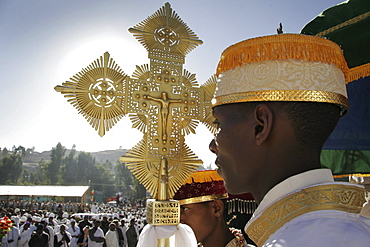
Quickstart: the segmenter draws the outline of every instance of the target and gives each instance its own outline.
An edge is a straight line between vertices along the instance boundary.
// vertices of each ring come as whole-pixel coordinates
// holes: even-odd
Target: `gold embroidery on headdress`
[[[180,204],[180,205],[196,203],[202,202],[211,201],[219,199],[223,199],[228,197],[228,194],[226,193],[222,194],[208,195],[203,196],[195,197],[179,200]]]
[[[234,68],[246,63],[270,60],[287,59],[296,59],[315,62],[323,62],[337,65],[343,72],[346,78],[347,77],[348,69],[347,64],[343,56],[342,51],[337,44],[326,39],[308,35],[286,34],[259,37],[240,42],[229,47],[223,52],[215,74],[218,75],[224,71]]]
[[[224,95],[214,98],[213,105],[214,106],[225,104],[246,102],[269,101],[281,101],[318,102],[331,103],[339,105],[342,109],[341,115],[343,115],[347,112],[349,107],[348,103],[348,99],[344,96],[337,93],[326,91],[304,90],[263,90],[259,91],[253,91],[230,94],[231,95]]]

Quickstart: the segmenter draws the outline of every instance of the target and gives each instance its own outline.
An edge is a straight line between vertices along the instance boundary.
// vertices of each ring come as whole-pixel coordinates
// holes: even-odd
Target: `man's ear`
[[[216,217],[221,217],[223,213],[224,209],[224,205],[222,201],[218,199],[213,201],[213,205],[214,213]]]
[[[256,144],[260,145],[267,140],[270,134],[272,128],[273,122],[273,113],[271,107],[266,104],[261,104],[257,106],[256,107],[254,111],[254,117],[256,122],[254,127]]]

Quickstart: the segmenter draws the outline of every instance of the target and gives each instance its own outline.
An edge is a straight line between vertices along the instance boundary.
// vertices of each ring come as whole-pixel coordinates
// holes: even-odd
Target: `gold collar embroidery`
[[[251,223],[249,227],[246,230],[249,237],[259,246],[266,242],[269,237],[286,223],[299,216],[310,212],[322,210],[337,210],[352,213],[359,213],[365,200],[365,189],[356,186],[339,184],[331,184],[329,185],[323,185],[307,188],[286,197],[280,200],[264,210],[260,217]]]

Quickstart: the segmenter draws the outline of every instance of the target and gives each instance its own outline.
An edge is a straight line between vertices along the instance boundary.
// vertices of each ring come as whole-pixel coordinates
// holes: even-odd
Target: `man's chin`
[[[216,168],[218,175],[219,173],[220,178],[221,176],[224,181],[224,185],[227,191],[228,191],[227,186],[226,188],[227,182],[227,180],[224,175],[223,172],[222,168],[219,166]]]
[[[230,194],[236,195],[239,194],[243,194],[243,192],[242,192],[240,187],[235,187],[235,183],[236,182],[231,180],[231,181],[229,184],[228,180],[224,178],[224,184],[226,191]],[[228,185],[232,185],[230,186]],[[234,186],[232,186],[233,184]]]
[[[223,174],[223,170],[218,164],[216,170],[220,177],[222,177],[224,181],[224,185],[227,192],[231,194],[242,194],[245,192],[241,192],[241,188],[236,188],[232,186],[231,187],[227,185],[235,184],[236,182],[236,181],[232,179],[230,180],[226,177],[225,176],[224,172]],[[231,181],[229,184],[228,181]]]
[[[219,175],[225,180],[223,176],[222,169],[220,166],[217,166],[216,170]]]

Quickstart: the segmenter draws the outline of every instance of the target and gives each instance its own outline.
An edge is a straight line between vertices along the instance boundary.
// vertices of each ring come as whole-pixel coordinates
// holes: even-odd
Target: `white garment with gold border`
[[[355,184],[340,182],[334,182],[330,169],[317,169],[293,176],[289,178],[277,185],[268,192],[263,199],[250,220],[247,224],[245,230],[251,239],[255,241],[258,246],[269,247],[321,246],[369,246],[370,240],[370,219],[361,216],[359,212],[364,199],[362,196],[364,191],[363,187]]]

